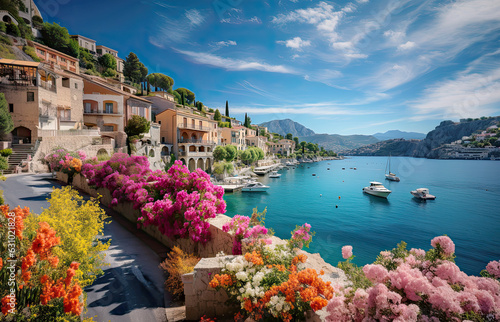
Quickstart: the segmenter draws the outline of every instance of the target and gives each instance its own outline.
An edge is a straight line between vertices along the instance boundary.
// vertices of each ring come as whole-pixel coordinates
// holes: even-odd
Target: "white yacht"
[[[254,181],[256,182],[250,182],[243,186],[242,191],[245,192],[262,192],[267,191],[270,187],[265,185],[260,182]]]
[[[419,188],[415,190],[410,192],[415,198],[423,200],[432,200],[436,199],[436,196],[429,194],[429,189],[425,188]]]
[[[383,198],[387,198],[388,196],[392,191],[386,188],[379,182],[370,182],[370,186],[366,187],[363,188],[363,192],[364,192],[371,195]]]
[[[281,174],[276,171],[271,171],[270,175],[269,173],[269,178],[280,178],[281,176]]]

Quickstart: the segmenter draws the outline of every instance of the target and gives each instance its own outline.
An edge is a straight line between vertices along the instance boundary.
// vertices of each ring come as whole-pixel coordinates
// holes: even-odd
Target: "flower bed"
[[[84,164],[82,173],[89,181],[89,185],[108,189],[111,193],[112,198],[111,205],[115,206],[120,202],[132,202],[134,209],[141,209],[141,217],[137,219],[139,224],[145,227],[150,226],[158,227],[159,231],[166,236],[173,239],[184,238],[189,238],[193,241],[205,245],[210,239],[210,235],[208,219],[215,218],[218,213],[224,213],[226,205],[222,198],[224,192],[222,188],[212,184],[208,175],[200,169],[191,172],[177,160],[167,173],[160,171],[150,171],[147,157],[131,156],[124,154],[114,154],[111,159],[99,164]]]

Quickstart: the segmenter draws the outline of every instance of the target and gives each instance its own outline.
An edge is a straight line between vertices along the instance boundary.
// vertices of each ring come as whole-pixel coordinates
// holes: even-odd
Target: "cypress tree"
[[[185,101],[184,92],[181,92],[181,100],[183,107],[185,105]]]
[[[226,101],[226,112],[225,112],[227,117],[229,117],[229,114],[228,101]]]

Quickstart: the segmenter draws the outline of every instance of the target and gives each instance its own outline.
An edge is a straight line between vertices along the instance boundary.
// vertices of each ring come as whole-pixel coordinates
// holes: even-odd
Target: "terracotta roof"
[[[38,67],[40,64],[40,62],[26,61],[20,60],[4,59],[0,59],[0,63],[3,64],[7,64],[19,66],[34,67]]]
[[[125,92],[110,85],[98,79],[100,77],[90,75],[82,74],[81,75],[82,77],[88,81],[92,82],[98,85],[115,92],[121,95],[128,96],[128,97],[152,104],[152,102],[127,92]]]

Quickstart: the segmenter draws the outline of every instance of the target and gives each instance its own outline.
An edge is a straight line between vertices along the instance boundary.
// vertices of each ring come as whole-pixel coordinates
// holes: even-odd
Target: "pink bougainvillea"
[[[451,239],[447,236],[439,236],[432,239],[431,244],[434,248],[440,247],[443,251],[446,256],[451,256],[455,251],[455,245]]]
[[[264,226],[258,225],[250,227],[250,222],[251,218],[247,216],[235,215],[231,220],[231,221],[223,225],[222,230],[225,232],[230,232],[234,234],[233,245],[232,251],[233,255],[238,255],[242,254],[242,240],[247,238],[249,243],[255,245],[261,242],[265,244],[271,242],[267,239],[262,238],[267,235],[268,231]]]
[[[152,225],[157,226],[160,232],[171,238],[189,238],[196,242],[206,243],[210,238],[208,218],[213,218],[218,214],[225,213],[226,205],[222,198],[224,193],[223,188],[212,184],[209,175],[199,169],[191,172],[183,165],[181,161],[177,161],[167,172],[150,170],[147,157],[135,156],[128,156],[127,154],[115,153],[111,159],[97,165],[85,164],[82,172],[89,180],[89,184],[99,187],[106,188],[111,192],[113,207],[123,200],[133,202],[133,208],[141,210],[141,216],[138,220],[139,224],[146,226]]]

